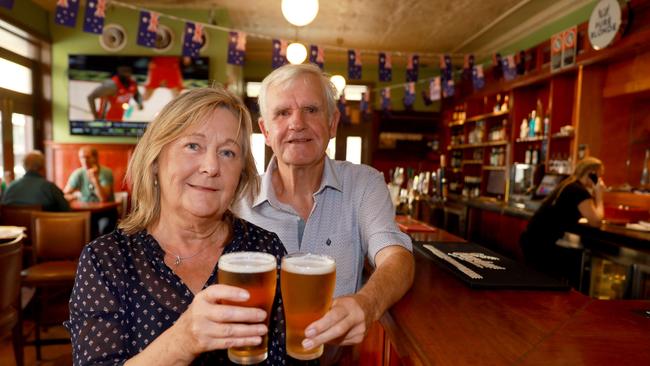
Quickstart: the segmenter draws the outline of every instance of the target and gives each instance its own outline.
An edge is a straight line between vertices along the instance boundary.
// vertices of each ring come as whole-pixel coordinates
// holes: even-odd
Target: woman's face
[[[218,108],[195,126],[188,129],[180,137],[163,148],[157,161],[157,173],[161,196],[161,215],[178,215],[202,218],[220,218],[230,205],[234,197],[243,167],[242,150],[238,140],[239,124],[232,112],[223,108]]]

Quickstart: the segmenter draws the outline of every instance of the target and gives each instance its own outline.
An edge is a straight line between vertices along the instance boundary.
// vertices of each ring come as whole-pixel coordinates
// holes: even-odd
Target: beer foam
[[[271,254],[260,252],[235,252],[222,255],[219,260],[218,267],[221,270],[234,273],[258,273],[271,271],[277,267],[277,262],[275,257]]]
[[[282,269],[288,272],[310,275],[321,275],[330,273],[335,271],[335,261],[329,257],[325,256],[311,254],[307,254],[303,256],[291,257],[284,257],[282,264]]]

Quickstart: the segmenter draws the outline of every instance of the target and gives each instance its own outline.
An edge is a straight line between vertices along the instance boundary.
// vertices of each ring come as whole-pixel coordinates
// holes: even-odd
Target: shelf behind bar
[[[493,141],[475,144],[468,144],[450,145],[448,146],[448,150],[460,149],[473,148],[479,148],[483,147],[496,146],[507,145],[509,141],[503,140],[499,141]]]
[[[516,139],[516,143],[525,143],[541,141],[546,140],[547,136],[537,136],[533,137],[521,138]]]
[[[466,119],[465,121],[468,122],[472,122],[481,120],[491,118],[497,117],[509,114],[509,110],[505,110],[507,111],[492,112],[474,116]]]
[[[463,160],[462,162],[461,160],[461,165],[478,165],[483,164],[483,160]]]
[[[483,169],[486,170],[506,170],[506,166],[499,166],[483,165]]]

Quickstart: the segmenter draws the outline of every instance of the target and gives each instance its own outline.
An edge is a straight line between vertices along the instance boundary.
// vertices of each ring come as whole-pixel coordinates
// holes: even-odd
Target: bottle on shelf
[[[522,121],[520,128],[520,137],[521,139],[525,139],[528,135],[529,131],[527,130],[529,129],[528,125],[528,121],[525,117]]]
[[[640,185],[642,186],[646,186],[650,184],[650,174],[648,170],[648,166],[650,159],[650,149],[646,149],[645,151],[645,155],[643,168],[640,181]]]
[[[439,185],[438,190],[439,194],[439,198],[445,201],[447,197],[447,181],[445,171],[445,156],[441,154],[440,159],[440,167],[438,170],[438,181]]]
[[[493,108],[493,112],[495,113],[500,111],[501,109],[501,95],[499,94],[497,94],[496,98],[496,102]]]
[[[524,164],[531,164],[532,155],[531,148],[532,147],[527,147],[525,154]]]
[[[500,108],[500,111],[503,112],[508,111],[509,107],[509,95],[506,94],[504,97],[504,100]]]
[[[535,148],[532,149],[531,158],[531,164],[533,165],[537,165],[539,162],[539,150]]]
[[[529,121],[528,132],[528,137],[534,137],[536,128],[535,129],[536,117],[536,111],[533,110],[530,115]]]

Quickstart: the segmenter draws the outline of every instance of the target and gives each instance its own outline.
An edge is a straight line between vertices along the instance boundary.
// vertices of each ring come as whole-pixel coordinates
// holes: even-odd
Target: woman
[[[600,177],[603,172],[603,165],[600,160],[592,157],[588,157],[577,163],[573,174],[558,185],[543,202],[541,206],[534,214],[520,240],[520,244],[527,263],[540,270],[559,278],[570,279],[572,274],[579,266],[579,262],[573,261],[571,257],[575,257],[575,251],[560,247],[554,244],[561,238],[568,229],[577,224],[581,217],[586,218],[589,224],[596,227],[600,225],[604,215],[603,196],[605,186],[603,181]]]
[[[276,235],[233,216],[228,209],[235,198],[256,192],[259,182],[250,148],[251,118],[241,101],[224,89],[201,88],[184,93],[165,106],[148,128],[135,149],[127,171],[127,179],[131,183],[133,211],[119,226],[117,230],[90,243],[82,253],[70,304],[70,320],[65,324],[72,336],[74,365],[125,363],[131,365],[228,364],[226,348],[259,344],[267,329],[263,322],[266,313],[260,309],[220,305],[221,300],[242,301],[250,296],[244,289],[216,284],[216,265],[220,255],[235,251],[263,251],[275,255],[278,261],[286,252]],[[270,319],[268,364],[276,365],[284,362],[284,332],[278,282],[275,301]]]

